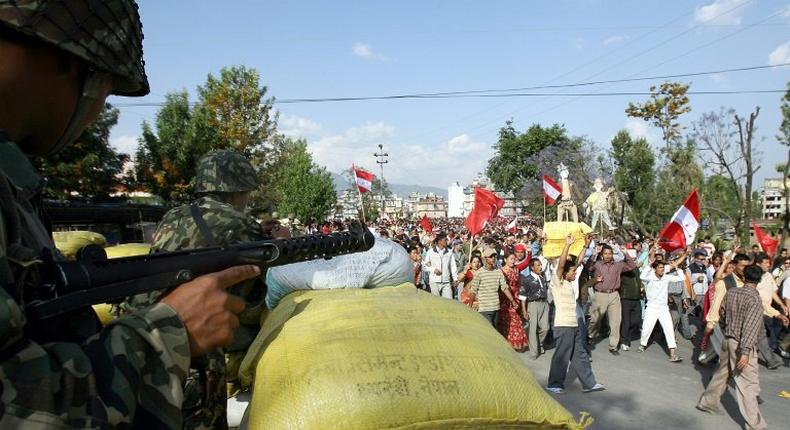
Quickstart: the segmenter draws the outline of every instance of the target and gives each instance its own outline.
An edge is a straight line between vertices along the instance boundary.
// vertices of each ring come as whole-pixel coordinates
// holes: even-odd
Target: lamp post
[[[378,144],[379,151],[373,154],[376,158],[376,163],[380,165],[381,174],[380,177],[380,188],[381,210],[381,216],[383,217],[385,210],[385,199],[383,187],[384,175],[384,164],[388,163],[387,156],[388,158],[388,153],[384,152],[382,144]]]

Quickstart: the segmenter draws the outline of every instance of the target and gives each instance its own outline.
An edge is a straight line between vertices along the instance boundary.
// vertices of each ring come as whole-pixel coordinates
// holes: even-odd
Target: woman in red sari
[[[508,341],[515,350],[521,352],[527,347],[527,336],[523,326],[521,316],[516,308],[505,297],[500,290],[500,306],[498,326],[500,332]],[[519,291],[519,271],[515,263],[515,256],[511,254],[506,257],[505,264],[501,269],[506,279],[511,292],[516,297]]]
[[[478,255],[474,255],[471,259],[470,264],[466,266],[466,270],[463,278],[464,286],[460,294],[462,303],[474,309],[476,308],[475,304],[470,296],[470,290],[472,281],[474,277],[474,273],[483,265],[481,257]]]

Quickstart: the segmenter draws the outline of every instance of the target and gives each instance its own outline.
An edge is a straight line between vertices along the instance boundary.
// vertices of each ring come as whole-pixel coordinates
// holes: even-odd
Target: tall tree
[[[569,139],[564,126],[555,123],[552,127],[544,127],[538,124],[534,124],[524,133],[517,132],[513,126],[513,121],[509,120],[500,130],[498,140],[494,146],[495,154],[488,162],[486,173],[494,184],[497,190],[519,194],[527,183],[534,182],[542,165],[534,162],[533,158],[546,148],[553,146],[561,146],[568,143]]]
[[[754,148],[753,149],[755,129],[754,123],[759,114],[760,110],[758,105],[753,112],[749,113],[749,119],[747,120],[736,113],[734,117],[738,132],[738,144],[744,165],[744,176],[745,180],[744,187],[744,223],[748,232],[753,216],[753,181],[755,173],[759,170],[760,166],[756,164]],[[743,237],[744,241],[748,240],[748,234]]]
[[[677,207],[682,204],[688,193],[694,188],[699,188],[704,179],[703,170],[697,162],[697,155],[696,145],[693,140],[688,140],[664,152],[666,157],[665,161],[659,169],[657,175],[656,189],[654,195],[655,204],[649,214],[647,223],[652,231],[657,232],[665,223],[669,221]]]
[[[643,234],[653,207],[657,203],[654,198],[656,156],[645,138],[633,139],[626,130],[620,130],[611,141],[610,156],[615,166],[613,180],[617,190],[625,194],[635,223],[640,226]]]
[[[276,116],[272,112],[273,99],[266,97],[267,87],[262,85],[258,71],[242,66],[221,69],[218,77],[209,74],[206,83],[197,89],[198,102],[193,106],[186,91],[169,93],[165,97],[165,103],[157,113],[154,127],[145,122],[136,159],[137,164],[136,177],[138,183],[168,201],[180,201],[188,199],[197,161],[208,152],[215,149],[233,149],[247,156],[263,175],[274,165],[280,150],[276,136]]]
[[[275,173],[271,176],[277,180],[270,184],[276,201],[275,206],[282,215],[293,214],[304,222],[323,220],[335,206],[336,200],[336,194],[331,175],[322,167],[313,162],[312,157],[307,150],[306,140],[285,138],[281,159],[274,165]]]
[[[682,128],[678,120],[680,116],[691,111],[689,100],[686,94],[690,85],[676,82],[665,82],[658,87],[650,86],[651,97],[644,103],[629,103],[625,112],[629,117],[640,118],[661,129],[667,150],[680,142],[682,135]]]
[[[781,108],[782,118],[777,139],[782,145],[788,147],[787,160],[782,167],[783,196],[784,200],[783,219],[780,246],[784,246],[786,240],[788,235],[788,226],[790,223],[790,194],[788,191],[788,176],[790,173],[790,81],[787,85],[787,90],[782,99]]]
[[[118,123],[119,111],[110,104],[106,104],[94,123],[84,131],[74,144],[52,156],[35,159],[34,163],[47,181],[44,192],[47,196],[60,199],[69,199],[75,194],[81,197],[94,200],[107,198],[121,183],[120,177],[125,163],[129,158],[128,154],[118,153],[109,143],[110,130]]]

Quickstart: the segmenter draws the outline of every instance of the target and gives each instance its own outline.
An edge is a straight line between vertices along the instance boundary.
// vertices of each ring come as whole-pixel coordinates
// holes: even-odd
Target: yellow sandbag
[[[112,314],[112,305],[106,303],[97,304],[92,306],[102,325],[105,326],[111,322],[115,318]]]
[[[589,416],[580,424],[558,403],[545,392],[506,341],[479,314],[456,302],[417,291],[411,283],[395,287],[360,289],[296,291],[286,296],[266,319],[259,334],[242,363],[240,374],[243,384],[253,382],[253,395],[249,411],[249,429],[283,429],[474,429],[499,428],[520,429],[550,428],[581,429],[590,423]]]
[[[53,239],[56,247],[67,259],[75,259],[78,251],[82,248],[90,244],[102,246],[106,245],[106,240],[104,236],[98,233],[87,231],[64,231],[62,232],[53,232]]]
[[[547,258],[558,257],[560,256],[565,245],[565,241],[568,234],[572,234],[575,240],[569,251],[570,255],[578,256],[584,246],[584,239],[585,235],[591,233],[592,229],[585,223],[561,222],[546,222],[544,225],[544,232],[547,238],[546,242],[543,246],[543,256]]]
[[[151,245],[146,243],[128,243],[107,247],[105,248],[108,258],[112,258],[125,257],[139,255],[147,255],[150,251]]]

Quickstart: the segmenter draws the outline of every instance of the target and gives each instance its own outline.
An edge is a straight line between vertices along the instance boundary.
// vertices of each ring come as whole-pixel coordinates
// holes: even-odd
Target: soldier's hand
[[[199,277],[178,287],[160,300],[174,309],[185,326],[189,337],[190,351],[192,356],[201,356],[214,349],[230,344],[233,339],[233,332],[239,325],[238,314],[244,310],[245,302],[240,298],[224,291],[229,287],[242,281],[254,278],[260,275],[260,269],[252,264],[232,267],[222,271],[209,274]]]

